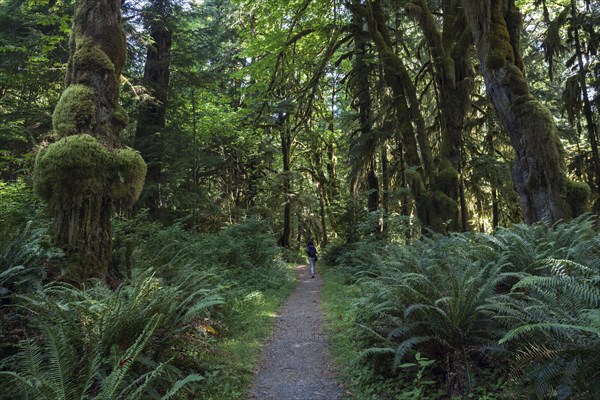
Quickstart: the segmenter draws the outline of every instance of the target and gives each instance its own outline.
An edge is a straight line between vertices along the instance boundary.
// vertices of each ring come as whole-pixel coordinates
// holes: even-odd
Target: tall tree
[[[419,23],[429,50],[438,97],[442,140],[433,190],[440,190],[450,199],[456,201],[461,198],[461,218],[456,212],[452,219],[451,226],[456,230],[460,219],[462,231],[467,230],[467,216],[464,195],[459,196],[459,191],[463,184],[461,175],[462,165],[462,140],[465,118],[470,106],[470,100],[473,77],[470,49],[472,41],[469,29],[459,0],[443,0],[441,4],[442,14],[442,23],[440,27],[427,2],[423,0],[406,3],[405,8]]]
[[[81,283],[91,277],[105,278],[111,256],[112,245],[111,220],[114,205],[129,207],[136,201],[142,188],[146,171],[145,163],[138,153],[130,149],[121,147],[121,132],[128,122],[128,116],[118,102],[120,76],[125,62],[125,38],[121,23],[120,0],[80,0],[76,5],[70,42],[70,54],[65,81],[66,88],[59,99],[53,114],[53,126],[56,133],[61,139],[37,154],[34,175],[34,187],[37,193],[48,202],[54,214],[53,228],[55,244],[64,249],[68,259],[67,278]]]
[[[532,223],[539,221],[555,222],[570,217],[572,213],[568,203],[574,205],[585,200],[586,193],[568,180],[564,171],[562,149],[553,117],[545,106],[530,93],[524,73],[524,65],[521,57],[520,42],[521,15],[513,0],[463,0],[464,9],[477,46],[480,65],[486,85],[487,91],[502,124],[510,137],[515,154],[514,166],[512,175],[520,200],[525,222]]]
[[[148,163],[147,182],[142,197],[140,206],[149,208],[151,214],[157,215],[160,205],[161,163],[162,154],[160,150],[164,144],[161,139],[161,132],[166,128],[167,101],[168,97],[172,46],[174,25],[173,20],[174,5],[172,0],[151,0],[146,8],[142,13],[144,22],[149,32],[151,41],[148,46],[144,70],[143,85],[148,95],[140,106],[136,130],[135,146],[141,153]]]
[[[414,198],[415,207],[420,220],[427,226],[440,231],[445,230],[445,222],[449,220],[456,224],[458,202],[433,185],[436,173],[429,140],[415,85],[401,57],[395,53],[392,36],[386,22],[384,6],[380,0],[365,2],[364,11],[368,22],[369,32],[378,52],[386,83],[393,93],[392,99],[397,125],[402,141],[409,176],[407,180]],[[455,171],[444,181],[450,181],[450,185],[458,184],[458,180]]]

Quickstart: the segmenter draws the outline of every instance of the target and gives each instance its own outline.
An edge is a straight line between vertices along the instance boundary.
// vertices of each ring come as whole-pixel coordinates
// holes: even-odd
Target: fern
[[[551,226],[540,224],[530,226],[520,225],[497,231],[493,236],[478,234],[431,235],[408,246],[389,244],[374,257],[366,270],[358,273],[363,296],[355,305],[357,320],[356,335],[361,341],[365,350],[362,357],[394,368],[417,351],[430,359],[444,360],[447,383],[454,393],[466,393],[472,382],[472,372],[505,364],[512,368],[512,389],[526,396],[583,396],[587,393],[600,392],[596,379],[599,374],[593,366],[600,356],[600,239],[595,230],[596,217],[587,214],[570,223],[562,223]],[[390,348],[395,348],[394,358],[387,354]]]
[[[97,397],[102,400],[111,400],[115,398],[117,392],[123,383],[127,374],[154,332],[158,325],[162,316],[160,315],[155,315],[148,323],[133,345],[129,347],[123,356],[115,358],[115,363],[110,374],[102,384],[102,389]]]
[[[174,396],[184,387],[190,383],[195,382],[201,382],[204,378],[196,374],[191,374],[185,378],[180,380],[176,382],[173,386],[165,395],[161,397],[161,400],[166,400],[170,399]]]
[[[568,260],[553,260],[544,260],[543,272],[549,272],[551,276],[526,276],[517,283],[509,295],[494,297],[487,308],[509,329],[498,342],[510,345],[518,355],[513,366],[513,374],[520,379],[515,380],[525,393],[532,393],[541,398],[547,396],[551,393],[560,398],[566,398],[589,391],[600,390],[597,380],[592,377],[598,374],[592,369],[583,367],[598,362],[600,349],[600,326],[599,321],[600,291],[594,278],[594,272],[587,266]]]

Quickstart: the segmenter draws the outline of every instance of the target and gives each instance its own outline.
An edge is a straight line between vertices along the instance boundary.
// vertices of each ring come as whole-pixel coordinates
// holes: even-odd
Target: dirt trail
[[[320,289],[322,282],[318,274],[313,280],[306,265],[297,266],[299,285],[278,311],[272,336],[265,348],[248,399],[295,400],[334,400],[342,398],[342,389],[337,383],[334,374],[331,369],[326,337],[323,331],[323,317],[320,307]]]

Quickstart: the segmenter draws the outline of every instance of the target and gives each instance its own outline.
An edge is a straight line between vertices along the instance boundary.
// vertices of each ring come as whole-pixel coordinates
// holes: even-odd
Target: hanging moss
[[[113,157],[97,140],[87,134],[69,136],[50,145],[46,150],[39,153],[36,158],[33,181],[34,189],[38,195],[53,205],[63,202],[69,202],[73,199],[96,195],[104,190],[109,180]]]
[[[129,209],[137,200],[142,190],[144,183],[147,169],[146,164],[140,154],[136,151],[130,148],[124,148],[117,151],[115,155],[115,166],[117,171],[118,177],[112,189],[112,197],[114,202],[122,208]]]
[[[567,201],[571,209],[573,217],[576,217],[588,211],[589,211],[589,201],[591,194],[591,190],[588,184],[584,182],[580,182],[571,180],[568,180],[566,184],[566,189]]]
[[[66,88],[62,94],[56,106],[52,117],[53,127],[60,137],[64,137],[70,135],[79,134],[85,131],[92,131],[97,122],[96,117],[97,114],[96,109],[94,91],[90,87],[79,84],[73,84]]]
[[[108,55],[97,46],[93,42],[90,38],[84,37],[77,40],[77,49],[73,57],[74,68],[77,70],[88,71],[95,71],[99,73],[106,72],[115,72],[114,66]]]

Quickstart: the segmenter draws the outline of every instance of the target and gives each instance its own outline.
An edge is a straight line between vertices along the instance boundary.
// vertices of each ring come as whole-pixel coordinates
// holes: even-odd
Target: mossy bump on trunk
[[[69,135],[50,145],[36,156],[33,180],[34,190],[54,211],[54,235],[56,244],[62,247],[70,257],[67,274],[68,279],[78,282],[82,282],[91,277],[103,277],[109,264],[99,262],[98,253],[110,258],[110,236],[106,230],[112,214],[113,205],[125,209],[130,208],[138,199],[143,186],[146,172],[146,164],[137,151],[129,148],[109,150],[88,134]]]
[[[131,148],[123,148],[116,151],[109,151],[94,138],[87,134],[68,136],[50,145],[45,149],[39,152],[36,158],[33,180],[34,189],[37,194],[53,206],[76,199],[81,199],[110,189],[113,201],[121,203],[125,207],[131,206],[138,198],[144,183],[146,171],[146,165],[139,153]]]

